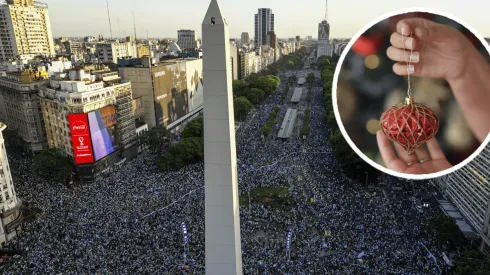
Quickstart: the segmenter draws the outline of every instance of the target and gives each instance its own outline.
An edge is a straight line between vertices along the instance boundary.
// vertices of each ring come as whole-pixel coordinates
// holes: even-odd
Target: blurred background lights
[[[366,127],[367,131],[371,134],[376,134],[379,129],[380,131],[379,122],[380,124],[379,120],[375,119],[371,119],[367,122]]]
[[[366,67],[370,69],[375,69],[379,66],[380,62],[378,56],[374,55],[370,55],[365,58],[365,62],[364,62]]]

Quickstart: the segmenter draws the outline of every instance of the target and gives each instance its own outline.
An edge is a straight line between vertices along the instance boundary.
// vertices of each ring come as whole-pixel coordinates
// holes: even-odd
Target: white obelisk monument
[[[202,24],[203,78],[204,95],[203,104],[204,111],[205,193],[205,267],[207,275],[242,275],[242,261],[240,227],[235,133],[232,87],[232,81],[228,25],[222,15],[217,0],[212,0]]]

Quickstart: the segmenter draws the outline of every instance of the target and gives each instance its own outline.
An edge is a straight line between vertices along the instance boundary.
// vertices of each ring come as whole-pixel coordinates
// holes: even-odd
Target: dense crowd
[[[256,108],[238,130],[237,137],[240,194],[245,196],[248,191],[256,187],[279,186],[288,188],[292,205],[287,207],[253,204],[240,206],[244,274],[440,274],[443,264],[430,239],[421,229],[420,222],[432,214],[430,210],[412,216],[410,205],[403,204],[399,192],[386,187],[365,188],[350,182],[341,172],[330,151],[328,140],[329,131],[326,127],[322,90],[317,72],[311,103],[305,102],[306,88],[298,107],[300,115],[307,107],[311,110],[311,134],[306,141],[294,137],[287,140],[277,140],[275,137],[287,109],[293,107],[289,95],[284,99],[281,93],[290,74],[304,77],[310,70],[299,70],[281,75],[282,82],[277,92]],[[4,274],[179,274],[183,273],[204,274],[204,199],[203,164],[195,164],[175,172],[161,173],[156,170],[154,155],[143,154],[90,185],[68,186],[39,179],[32,173],[29,158],[11,157],[11,164],[18,196],[40,210],[37,219],[26,224],[18,237],[7,247],[23,250],[23,256],[7,270]],[[262,138],[261,131],[270,111],[277,105],[281,106],[280,114],[270,137]],[[183,221],[187,227],[188,244],[184,246],[182,227]],[[293,238],[287,251],[286,236],[291,230]],[[397,184],[393,178],[386,178],[390,185]],[[435,257],[430,257],[422,244],[428,248]],[[295,129],[294,136],[298,133],[299,124]]]

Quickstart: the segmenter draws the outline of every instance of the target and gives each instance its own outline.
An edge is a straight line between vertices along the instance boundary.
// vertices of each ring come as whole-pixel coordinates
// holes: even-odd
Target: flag
[[[325,230],[324,233],[325,236],[331,236],[331,233],[327,230]]]

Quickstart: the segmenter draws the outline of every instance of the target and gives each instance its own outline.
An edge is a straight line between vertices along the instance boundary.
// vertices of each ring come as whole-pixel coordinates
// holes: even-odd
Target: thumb
[[[426,41],[437,41],[443,39],[447,36],[446,26],[433,22],[433,21],[421,18],[412,18],[408,19],[404,19],[399,21],[397,25],[397,32],[405,36],[410,36],[411,33],[416,36],[420,39]]]

